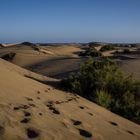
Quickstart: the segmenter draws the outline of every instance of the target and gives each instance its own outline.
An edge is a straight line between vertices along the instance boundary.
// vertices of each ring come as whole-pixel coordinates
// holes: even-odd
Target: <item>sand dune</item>
[[[28,69],[35,72],[45,75],[55,77],[60,77],[63,75],[65,75],[65,73],[68,73],[78,68],[79,65],[85,61],[85,59],[79,57],[78,54],[79,52],[84,51],[77,45],[64,45],[58,46],[60,45],[54,46],[47,46],[33,45],[29,45],[17,44],[12,46],[3,48],[0,49],[0,57],[7,58],[7,60],[15,64]],[[57,76],[60,75],[62,75],[61,76]]]
[[[44,76],[43,77],[37,74],[30,72],[12,64],[1,59],[0,60],[0,118],[0,140],[26,140],[30,139],[43,140],[83,140],[88,139],[95,140],[109,140],[107,139],[116,140],[125,140],[123,139],[132,140],[140,140],[140,126],[110,112],[105,109],[78,96],[58,90],[51,86],[41,83],[36,80],[32,80],[38,78],[52,81],[56,79],[50,79]],[[25,75],[31,76],[33,78],[28,78]]]
[[[133,79],[140,80],[140,59],[133,59],[131,60],[127,60],[119,62],[119,64],[122,69],[123,70],[128,74],[133,76],[135,78]]]

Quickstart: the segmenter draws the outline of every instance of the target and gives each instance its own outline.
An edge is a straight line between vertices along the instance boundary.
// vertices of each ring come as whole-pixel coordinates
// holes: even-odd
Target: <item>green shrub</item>
[[[96,102],[97,103],[102,106],[106,108],[110,109],[113,101],[114,101],[110,94],[107,94],[109,93],[103,90],[98,91],[96,92],[96,96],[97,96],[95,100]]]
[[[120,70],[116,64],[116,63],[109,59],[97,60],[93,60],[93,58],[90,58],[86,63],[81,66],[78,72],[72,75],[68,78],[62,81],[61,83],[64,88],[70,91],[78,94],[86,98],[103,106],[114,112],[140,124],[140,82],[137,82],[132,79],[132,76],[127,76]]]
[[[89,56],[94,57],[98,57],[102,56],[102,53],[99,51],[92,49],[90,49],[89,54]]]
[[[107,45],[103,46],[100,50],[102,52],[115,49],[116,48],[112,45]]]
[[[85,52],[81,52],[80,51],[79,56],[85,56],[98,57],[102,56],[102,53],[101,52],[96,50],[97,49],[92,48],[88,48]]]

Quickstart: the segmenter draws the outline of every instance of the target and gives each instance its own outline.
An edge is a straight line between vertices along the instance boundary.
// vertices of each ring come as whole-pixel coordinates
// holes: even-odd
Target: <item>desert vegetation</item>
[[[125,75],[119,68],[114,61],[111,60],[107,58],[105,58],[102,60],[95,60],[91,57],[89,60],[80,67],[79,71],[69,76],[69,78],[62,80],[61,84],[63,88],[74,93],[76,93],[100,105],[108,109],[113,112],[118,114],[135,122],[140,124],[140,101],[139,103],[140,95],[140,82],[133,80],[132,76],[130,75]]]
[[[127,48],[123,50],[124,55],[125,54],[127,54],[131,53],[130,49],[127,49]]]
[[[102,56],[102,53],[100,51],[96,50],[94,45],[92,46],[91,44],[89,48],[88,48],[84,51],[79,53],[79,56],[85,56],[98,57]]]
[[[108,45],[110,44],[104,46],[99,50],[102,52],[112,50],[116,49],[115,48],[115,46],[113,45]]]

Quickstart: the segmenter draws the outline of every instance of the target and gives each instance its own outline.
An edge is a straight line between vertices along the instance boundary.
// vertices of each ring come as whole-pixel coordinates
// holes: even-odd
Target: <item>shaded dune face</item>
[[[14,58],[16,54],[17,53],[10,53],[6,54],[5,53],[2,57],[1,55],[1,58],[8,61],[12,61]]]
[[[25,140],[31,139],[42,140],[65,140],[83,140],[87,139],[106,140],[111,138],[113,140],[125,140],[123,139],[132,140],[140,140],[140,126],[108,111],[105,109],[77,95],[59,90],[54,87],[40,82],[33,79],[40,79],[40,81],[44,79],[52,81],[55,80],[44,76],[38,75],[15,65],[0,59],[0,121],[0,140],[20,140],[18,139]],[[30,76],[31,78],[27,78]]]
[[[3,48],[4,47],[3,44],[0,44],[0,48]]]

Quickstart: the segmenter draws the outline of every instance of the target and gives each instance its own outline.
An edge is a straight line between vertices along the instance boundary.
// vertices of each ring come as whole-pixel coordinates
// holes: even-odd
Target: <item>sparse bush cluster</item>
[[[70,91],[78,94],[92,101],[97,103],[102,106],[109,109],[110,110],[129,119],[138,123],[140,123],[140,82],[137,82],[133,80],[131,76],[126,76],[118,67],[113,61],[109,59],[105,59],[98,61],[93,60],[93,58],[90,58],[86,63],[82,65],[78,72],[71,75],[68,79],[62,80],[61,85],[66,89]]]
[[[115,49],[114,45],[107,45],[103,46],[100,50],[102,52]]]
[[[96,49],[92,47],[93,48],[89,48],[84,52],[82,52],[78,55],[81,56],[85,56],[98,57],[102,56],[102,53],[101,52],[96,50]]]
[[[101,52],[96,50],[97,49],[91,48],[89,50],[89,56],[94,57],[98,57],[102,56],[102,53]]]

